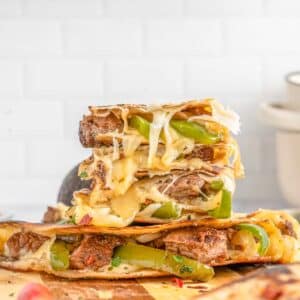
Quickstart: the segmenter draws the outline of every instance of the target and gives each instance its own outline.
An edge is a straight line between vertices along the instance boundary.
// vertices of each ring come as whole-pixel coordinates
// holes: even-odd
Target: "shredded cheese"
[[[150,126],[149,141],[149,150],[148,163],[148,167],[151,168],[158,146],[161,131],[164,125],[167,116],[165,112],[161,111],[157,111],[153,113],[153,120]]]
[[[123,149],[125,157],[133,156],[137,149],[140,145],[143,139],[141,136],[137,135],[126,135],[123,139],[122,141]]]

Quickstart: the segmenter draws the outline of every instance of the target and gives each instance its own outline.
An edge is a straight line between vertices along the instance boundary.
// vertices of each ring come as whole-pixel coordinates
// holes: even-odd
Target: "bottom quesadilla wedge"
[[[1,246],[0,267],[14,270],[31,271],[41,271],[67,278],[100,278],[109,279],[151,277],[173,275],[183,278],[206,281],[212,278],[214,274],[213,267],[239,263],[263,263],[267,262],[280,263],[299,261],[299,223],[285,212],[261,210],[246,216],[241,216],[228,219],[217,219],[211,218],[148,226],[133,226],[121,228],[99,227],[91,225],[76,225],[38,224],[19,222],[6,222],[0,223],[0,236]]]

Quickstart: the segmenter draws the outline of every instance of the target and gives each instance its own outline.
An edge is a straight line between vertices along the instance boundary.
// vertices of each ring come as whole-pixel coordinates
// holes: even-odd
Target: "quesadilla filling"
[[[167,175],[141,179],[133,184],[126,193],[118,196],[112,195],[111,191],[99,189],[97,184],[92,190],[82,190],[74,193],[73,206],[69,207],[60,204],[56,209],[52,208],[45,214],[44,222],[56,222],[60,219],[77,224],[80,224],[84,216],[88,214],[91,218],[91,224],[98,225],[104,225],[107,217],[107,224],[119,227],[121,227],[128,222],[151,219],[163,222],[170,220],[192,219],[196,217],[194,213],[206,215],[208,214],[216,218],[228,218],[231,214],[231,201],[234,182],[226,173],[219,168],[215,167],[208,170],[197,170],[188,172],[184,171],[177,171]],[[101,196],[102,201],[98,201]]]
[[[22,261],[28,262],[33,269],[35,265],[41,264],[46,266],[46,271],[53,272],[58,275],[62,271],[80,270],[80,272],[103,272],[128,274],[135,271],[149,269],[165,272],[184,278],[203,280],[209,279],[213,274],[212,266],[225,265],[235,263],[267,261],[277,261],[288,262],[293,261],[297,239],[297,234],[291,221],[282,218],[276,226],[271,220],[262,220],[260,225],[249,223],[242,223],[226,228],[219,229],[203,226],[196,226],[165,230],[153,233],[121,236],[113,234],[58,234],[49,236],[27,231],[16,232],[9,236],[3,246],[1,261],[6,260],[11,262]]]

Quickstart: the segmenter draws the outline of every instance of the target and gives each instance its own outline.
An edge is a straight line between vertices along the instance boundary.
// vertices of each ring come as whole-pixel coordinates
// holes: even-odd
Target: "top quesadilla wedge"
[[[243,167],[240,161],[238,145],[230,135],[230,130],[237,134],[239,127],[239,118],[234,112],[224,109],[222,105],[211,99],[199,101],[190,101],[180,104],[156,106],[134,105],[121,105],[90,107],[90,115],[85,116],[80,123],[79,136],[83,146],[94,148],[92,160],[95,164],[100,160],[109,175],[112,161],[129,158],[137,165],[137,169],[142,169],[138,161],[146,161],[142,163],[149,170],[162,170],[167,171],[173,168],[174,164],[184,164],[186,169],[191,163],[190,158],[199,161],[207,161],[224,165],[231,165],[234,169],[237,177],[243,176]],[[109,176],[106,177],[106,185],[110,186]],[[88,172],[84,177],[91,176]],[[82,165],[83,170],[87,162]]]
[[[0,223],[0,234],[1,246],[0,267],[16,270],[32,271],[42,271],[59,276],[69,278],[102,278],[109,279],[165,276],[173,274],[179,277],[205,281],[210,279],[214,273],[211,267],[238,263],[291,262],[299,260],[299,223],[287,214],[279,211],[259,211],[247,216],[238,216],[231,219],[221,220],[211,218],[149,226],[134,226],[122,228],[97,227],[90,225],[56,225],[10,222]]]
[[[216,123],[225,130],[230,130],[236,134],[239,130],[239,118],[235,113],[229,110],[225,110],[223,106],[212,99],[207,99],[203,100],[193,100],[178,104],[156,105],[121,104],[117,105],[101,106],[89,106],[90,115],[85,116],[81,122],[79,131],[81,143],[86,147],[94,148],[103,144],[112,143],[112,138],[116,137],[121,139],[123,137],[122,132],[131,133],[134,128],[131,118],[137,116],[142,118],[150,122],[156,122],[156,125],[161,125],[168,118],[168,121],[173,120],[198,120]],[[138,124],[145,127],[149,126],[145,123],[141,124],[138,120]],[[143,131],[139,131],[144,136],[150,134]],[[149,139],[142,141],[147,144]],[[129,128],[131,123],[133,128]]]

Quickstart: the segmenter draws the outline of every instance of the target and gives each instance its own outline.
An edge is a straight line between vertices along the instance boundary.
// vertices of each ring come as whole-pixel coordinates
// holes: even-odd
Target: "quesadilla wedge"
[[[223,168],[212,166],[208,166],[207,168],[197,169],[190,171],[177,170],[165,175],[150,177],[145,177],[132,184],[128,189],[119,195],[115,195],[115,191],[102,189],[98,184],[94,184],[92,188],[74,192],[73,197],[72,206],[67,206],[60,204],[56,208],[49,208],[46,214],[48,222],[54,222],[60,219],[67,220],[72,219],[75,224],[79,224],[84,216],[88,214],[92,219],[92,224],[98,226],[103,226],[124,227],[134,222],[151,223],[162,223],[176,221],[201,215],[209,215],[218,218],[229,218],[231,215],[231,201],[235,188],[235,184],[233,172],[230,168]],[[127,177],[119,180],[126,185]],[[51,214],[56,219],[51,218]]]
[[[243,176],[243,167],[240,161],[239,149],[235,141],[230,135],[230,130],[236,134],[239,129],[239,118],[234,112],[224,109],[222,105],[211,99],[199,101],[195,100],[180,104],[155,106],[137,105],[121,105],[90,107],[90,115],[85,116],[80,123],[79,136],[83,146],[94,148],[92,158],[82,163],[80,173],[83,179],[90,177],[101,168],[105,170],[104,174],[105,178],[104,183],[107,188],[112,187],[111,176],[112,162],[118,160],[120,166],[119,171],[126,170],[126,175],[132,176],[137,172],[145,170],[155,175],[156,171],[167,172],[175,168],[184,169],[192,169],[204,162],[212,163],[224,166],[229,165],[233,167],[237,177]]]
[[[56,225],[9,222],[0,223],[0,234],[1,246],[0,267],[16,270],[31,271],[42,271],[59,276],[69,278],[103,278],[107,279],[153,277],[169,275],[205,281],[211,279],[214,273],[212,267],[240,263],[285,263],[299,260],[299,223],[287,214],[279,211],[258,211],[248,216],[237,216],[233,218],[224,220],[211,218],[149,226],[135,226],[120,228],[99,227],[91,225]]]

